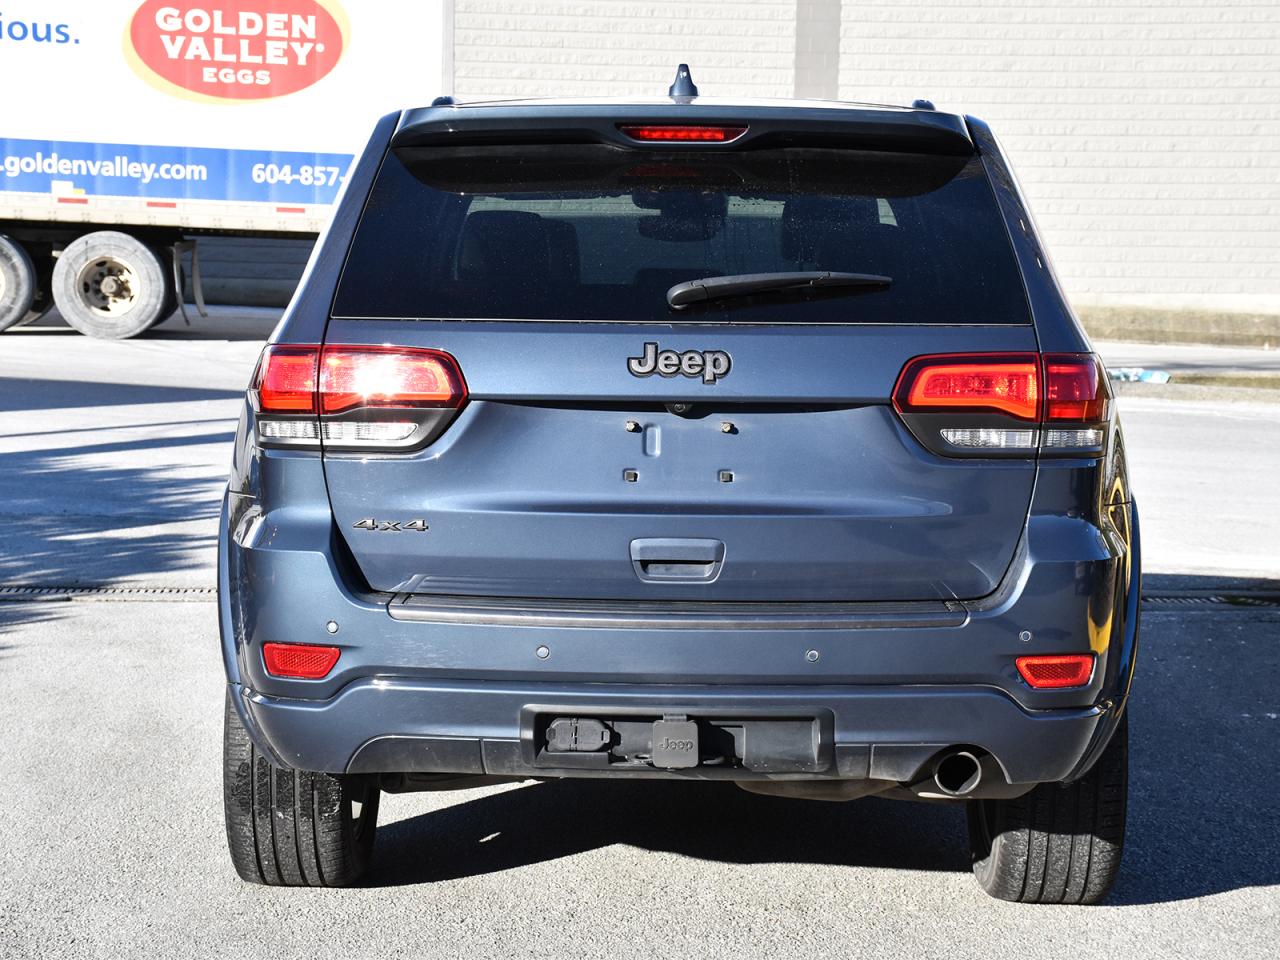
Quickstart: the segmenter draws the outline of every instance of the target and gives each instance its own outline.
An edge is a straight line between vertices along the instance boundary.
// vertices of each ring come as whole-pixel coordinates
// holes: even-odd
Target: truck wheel
[[[36,271],[24,248],[6,236],[0,235],[0,332],[27,319],[37,289]]]
[[[341,776],[276,767],[254,747],[238,715],[228,691],[225,702],[223,775],[225,820],[231,858],[239,876],[247,882],[280,886],[346,887],[357,881],[369,865],[375,835],[380,793],[375,781],[364,777]]]
[[[112,231],[100,231],[80,237],[66,247],[56,262],[53,273],[53,297],[64,319],[81,333],[98,338],[125,339],[143,332],[156,322],[170,298],[172,281],[161,259],[153,250],[129,235]]]
[[[169,284],[168,296],[151,328],[157,327],[169,319],[178,309],[182,292],[182,288],[176,288],[172,280]],[[156,248],[155,253],[160,257],[163,267],[167,271],[167,275],[172,278],[172,252],[162,248]],[[179,265],[179,272],[185,286],[185,270]]]
[[[1096,904],[1111,890],[1121,862],[1126,815],[1128,769],[1126,712],[1102,756],[1085,777],[1068,784],[1044,783],[1018,799],[971,801],[967,806],[974,875],[984,890],[995,898],[1026,903]]]

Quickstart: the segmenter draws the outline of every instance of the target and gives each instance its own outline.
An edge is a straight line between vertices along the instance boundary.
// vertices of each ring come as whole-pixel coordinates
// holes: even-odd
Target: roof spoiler
[[[615,104],[514,102],[467,106],[441,105],[406,111],[392,141],[392,147],[578,143],[605,143],[637,149],[729,151],[796,146],[835,147],[957,155],[973,155],[974,146],[962,117],[935,111],[855,106],[808,107],[804,106],[701,103]],[[619,131],[620,125],[665,124],[746,126],[746,132],[731,142],[639,143]]]

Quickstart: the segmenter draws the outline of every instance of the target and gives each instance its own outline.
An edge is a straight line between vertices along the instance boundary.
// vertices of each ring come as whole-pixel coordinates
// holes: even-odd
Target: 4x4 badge
[[[718,350],[677,352],[673,350],[659,350],[657,342],[646,342],[641,356],[627,358],[627,370],[634,376],[643,378],[656,374],[668,378],[680,375],[692,378],[701,378],[704,383],[713,385],[730,372],[732,360],[727,352]]]
[[[414,519],[407,521],[378,520],[373,518],[364,518],[353,524],[353,528],[381,532],[393,532],[412,531],[425,532],[430,528],[424,519]]]

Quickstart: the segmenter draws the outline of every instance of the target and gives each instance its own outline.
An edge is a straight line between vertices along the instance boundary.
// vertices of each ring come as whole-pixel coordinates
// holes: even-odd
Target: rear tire
[[[132,236],[114,231],[100,231],[80,237],[66,247],[55,263],[52,284],[55,303],[66,322],[84,335],[107,339],[126,339],[140,334],[162,319],[173,296],[171,271],[156,252]]]
[[[256,749],[238,716],[229,690],[225,702],[224,731],[224,807],[229,851],[238,875],[247,882],[279,886],[346,887],[356,882],[368,867],[375,837],[380,793],[374,780],[366,777],[341,776],[276,767]]]
[[[173,254],[171,249],[165,248],[154,248],[155,252],[160,259],[167,276],[171,277],[168,287],[167,297],[157,316],[148,329],[154,329],[172,317],[178,309],[182,292],[182,287],[175,288],[172,278]],[[179,265],[179,274],[185,287],[185,270]]]
[[[25,321],[30,311],[38,288],[36,271],[30,257],[22,246],[6,236],[0,235],[0,332]]]
[[[1013,800],[979,800],[968,803],[969,832],[974,872],[980,886],[994,898],[1025,903],[1094,904],[1104,899],[1114,883],[1121,862],[1126,815],[1128,768],[1126,712],[1102,756],[1085,777],[1068,784],[1046,783]]]

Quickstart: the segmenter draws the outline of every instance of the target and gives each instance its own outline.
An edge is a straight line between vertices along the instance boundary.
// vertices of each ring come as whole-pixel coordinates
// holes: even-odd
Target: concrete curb
[[[1274,349],[1280,348],[1280,314],[1252,314],[1183,310],[1163,310],[1134,307],[1086,307],[1079,307],[1076,311],[1091,339],[1152,343],[1184,343],[1250,347]]]
[[[1160,384],[1112,381],[1111,385],[1115,395],[1120,398],[1129,397],[1195,402],[1202,401],[1218,401],[1252,403],[1280,404],[1280,390],[1193,384],[1182,384],[1175,382]]]

